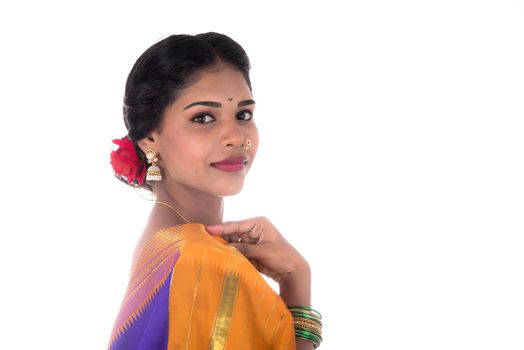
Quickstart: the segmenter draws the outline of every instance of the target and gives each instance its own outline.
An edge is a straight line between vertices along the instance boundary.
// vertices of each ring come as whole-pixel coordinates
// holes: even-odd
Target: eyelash
[[[191,121],[202,124],[204,124],[216,121],[215,117],[213,117],[213,115],[209,113],[202,113],[195,116],[191,119]],[[253,118],[253,112],[250,110],[243,110],[239,112],[238,112],[236,116],[238,120],[245,121],[251,121]],[[250,116],[246,119],[239,119],[239,115],[244,115],[247,114]],[[207,118],[205,117],[209,117],[213,119],[210,121],[202,121],[202,118]]]

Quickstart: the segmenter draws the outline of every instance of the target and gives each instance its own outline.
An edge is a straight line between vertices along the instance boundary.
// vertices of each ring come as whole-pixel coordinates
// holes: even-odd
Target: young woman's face
[[[159,158],[159,163],[164,172],[163,177],[168,176],[176,185],[185,186],[201,192],[216,196],[226,196],[238,193],[242,188],[245,177],[255,157],[258,143],[258,132],[253,119],[255,104],[250,90],[241,72],[225,65],[220,70],[203,73],[197,82],[181,91],[175,102],[166,109],[161,128],[153,134],[154,146]]]

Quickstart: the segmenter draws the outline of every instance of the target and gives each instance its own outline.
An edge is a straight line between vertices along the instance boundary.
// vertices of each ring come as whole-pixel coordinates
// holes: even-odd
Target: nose
[[[224,123],[223,140],[223,144],[227,147],[238,147],[243,146],[245,139],[244,131],[239,124],[235,121],[229,121]]]

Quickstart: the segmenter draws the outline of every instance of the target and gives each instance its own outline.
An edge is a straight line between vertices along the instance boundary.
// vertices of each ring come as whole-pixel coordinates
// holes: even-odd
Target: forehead
[[[210,98],[221,99],[231,97],[237,99],[243,99],[252,97],[250,89],[243,75],[239,70],[227,66],[216,70],[208,70],[201,72],[198,76],[196,81],[181,91],[175,103],[180,102],[180,103],[195,99]]]

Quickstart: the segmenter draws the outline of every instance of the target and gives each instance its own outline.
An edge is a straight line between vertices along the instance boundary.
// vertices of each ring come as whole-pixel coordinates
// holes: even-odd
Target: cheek
[[[195,138],[178,138],[177,140],[173,139],[170,143],[167,152],[169,152],[169,162],[168,166],[177,173],[190,173],[195,174],[199,173],[206,164],[207,160],[207,151],[204,143],[200,142]]]

